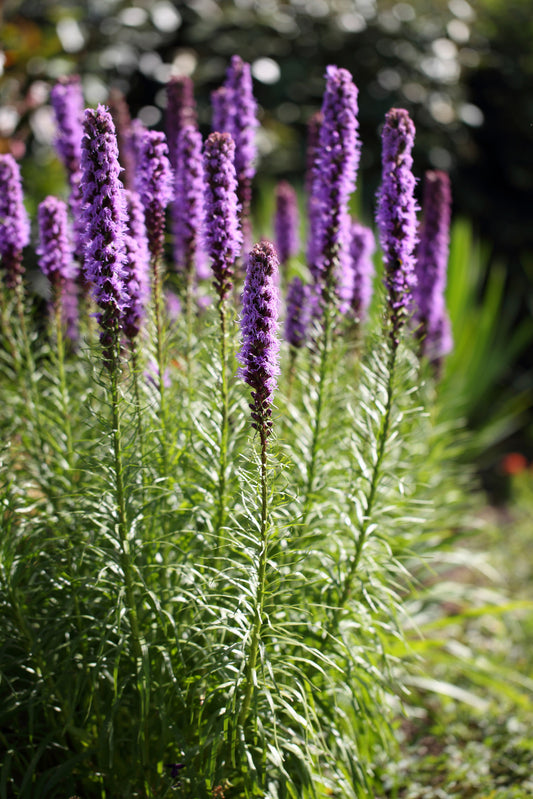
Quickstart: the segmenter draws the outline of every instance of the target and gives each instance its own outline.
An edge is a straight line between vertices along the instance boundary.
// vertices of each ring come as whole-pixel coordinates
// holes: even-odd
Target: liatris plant
[[[166,87],[167,104],[166,111],[166,135],[169,151],[169,158],[172,168],[176,172],[180,166],[180,157],[178,151],[180,136],[185,127],[192,127],[197,128],[197,115],[194,97],[193,80],[188,76],[172,76],[169,80]],[[186,165],[181,163],[182,168]]]
[[[192,305],[193,282],[197,274],[198,263],[202,255],[202,235],[204,215],[204,170],[202,158],[202,138],[200,133],[194,126],[188,125],[182,129],[177,146],[174,186],[174,194],[176,201],[173,205],[174,258],[176,267],[185,277],[185,286],[188,304]]]
[[[127,207],[125,245],[125,268],[124,279],[128,302],[127,306],[124,310],[122,324],[125,335],[132,342],[138,336],[147,312],[151,292],[150,281],[150,260],[145,223],[144,208],[138,195],[135,191],[125,190],[125,196]]]
[[[289,394],[293,382],[295,371],[297,352],[306,344],[314,306],[310,286],[303,283],[300,277],[295,276],[289,284],[287,292],[286,305],[285,338],[290,347],[289,382]]]
[[[409,314],[411,293],[416,283],[414,250],[417,240],[417,206],[414,196],[415,180],[412,170],[412,151],[415,135],[415,128],[406,110],[394,108],[387,113],[382,135],[382,182],[378,194],[378,203],[376,217],[383,256],[391,336],[397,343],[399,334]]]
[[[276,188],[276,203],[274,223],[275,243],[281,265],[286,265],[289,260],[299,252],[299,238],[298,231],[299,221],[297,196],[295,191],[287,181],[281,181]]]
[[[22,185],[19,166],[11,154],[1,154],[0,159],[0,249],[1,267],[5,284],[10,289],[21,286],[24,269],[22,256],[24,248],[28,245],[30,232],[29,222],[23,201]]]
[[[231,60],[224,85],[226,91],[217,98],[217,110],[215,122],[224,126],[221,132],[229,132],[235,143],[235,166],[238,184],[238,195],[240,206],[240,216],[245,248],[248,249],[251,243],[251,231],[250,216],[252,192],[252,181],[255,174],[255,163],[256,153],[255,132],[258,125],[257,114],[257,105],[253,92],[250,65],[235,55]]]
[[[416,276],[417,282],[413,297],[413,317],[412,324],[421,343],[421,352],[432,361],[437,361],[450,350],[451,346],[444,296],[449,247],[449,236],[451,212],[451,196],[449,176],[441,171],[428,171],[425,175],[422,208],[423,215],[416,252]]]
[[[353,291],[350,303],[350,307],[356,321],[360,325],[366,321],[369,306],[371,301],[373,288],[374,266],[371,257],[375,250],[375,240],[373,231],[354,220],[351,227],[350,250],[351,269],[353,273]]]
[[[136,155],[132,132],[132,121],[128,105],[123,93],[117,88],[113,87],[109,94],[109,109],[113,119],[116,131],[119,153],[119,160],[123,170],[121,177],[124,186],[129,190],[134,190],[136,177]]]
[[[240,253],[242,245],[242,234],[239,224],[237,190],[237,181],[234,164],[235,146],[230,134],[214,132],[208,138],[205,145],[204,159],[205,181],[205,245],[211,261],[214,279],[213,285],[218,296],[217,304],[220,321],[221,399],[222,414],[220,440],[218,515],[216,525],[217,536],[219,536],[225,515],[227,458],[229,413],[228,402],[228,318],[227,299],[231,290],[235,262]]]

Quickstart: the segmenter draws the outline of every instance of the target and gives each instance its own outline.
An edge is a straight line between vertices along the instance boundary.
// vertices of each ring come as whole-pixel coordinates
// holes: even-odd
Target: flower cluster
[[[299,249],[298,222],[299,224],[298,211],[298,205],[296,193],[290,184],[285,181],[281,181],[276,188],[276,206],[274,223],[275,239],[278,256],[281,264],[286,264],[289,259],[297,254]]]
[[[158,261],[162,254],[164,241],[165,219],[165,210],[172,198],[172,176],[170,164],[168,157],[168,149],[165,136],[162,132],[153,130],[144,130],[138,137],[138,144],[137,188],[144,207],[149,249],[152,257]]]
[[[12,288],[20,284],[24,268],[22,262],[22,250],[29,244],[30,228],[28,217],[24,206],[20,170],[18,164],[10,154],[1,154],[0,159],[0,254],[2,270],[7,287]]]

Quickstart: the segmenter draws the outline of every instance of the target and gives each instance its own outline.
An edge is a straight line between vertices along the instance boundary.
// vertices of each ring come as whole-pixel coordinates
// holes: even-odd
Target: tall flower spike
[[[451,210],[451,193],[449,176],[443,171],[428,171],[425,175],[422,208],[422,223],[420,229],[420,238],[416,251],[416,271],[417,283],[413,296],[413,325],[417,330],[417,335],[421,340],[422,353],[432,359],[446,353],[440,353],[441,344],[450,347],[449,335],[446,341],[441,341],[441,336],[445,311],[444,295],[448,259]]]
[[[328,66],[326,72],[326,87],[322,105],[323,121],[321,125],[314,188],[318,201],[318,253],[315,264],[319,293],[328,292],[337,285],[346,282],[345,272],[349,269],[348,256],[350,219],[348,205],[350,195],[354,189],[360,154],[360,147],[358,138],[357,103],[358,92],[348,71],[334,66]]]
[[[310,293],[310,287],[302,283],[301,279],[295,276],[289,285],[287,293],[287,308],[285,326],[285,337],[290,346],[297,349],[301,348],[305,343],[310,322],[312,315],[312,305]]]
[[[149,248],[151,254],[154,259],[158,260],[162,254],[164,241],[165,219],[165,210],[172,197],[172,176],[168,154],[168,149],[165,136],[162,132],[151,130],[146,130],[139,136],[138,145],[138,163],[137,186],[144,208]]]
[[[57,129],[55,144],[58,152],[68,174],[70,182],[80,168],[83,128],[83,98],[80,79],[77,75],[62,77],[51,89],[50,98],[56,121]]]
[[[38,209],[39,243],[37,250],[41,271],[49,280],[55,293],[61,292],[67,283],[73,276],[73,256],[68,227],[67,206],[63,201],[53,196],[48,196],[40,204]]]
[[[353,291],[350,305],[353,313],[358,323],[365,323],[372,296],[374,269],[372,257],[375,250],[375,239],[372,230],[354,220],[351,229],[350,252],[351,267],[353,274]]]
[[[228,92],[228,112],[227,129],[235,141],[235,166],[238,184],[238,196],[241,207],[241,222],[245,244],[250,240],[250,212],[252,189],[252,181],[255,174],[255,162],[257,150],[255,140],[255,131],[258,126],[257,113],[257,104],[253,94],[252,81],[250,65],[242,60],[239,56],[234,55],[227,71],[225,86]]]
[[[252,411],[253,427],[266,436],[271,432],[271,406],[279,372],[279,342],[277,335],[279,306],[278,283],[279,278],[278,273],[279,264],[274,246],[269,242],[265,241],[255,245],[249,254],[243,296],[243,305],[241,325],[243,344],[238,357],[241,365],[239,373],[242,378],[252,389],[252,402],[250,406]]]
[[[206,188],[205,219],[205,241],[207,251],[211,259],[214,276],[214,285],[222,303],[231,289],[235,261],[240,253],[242,245],[242,236],[239,226],[237,192],[237,183],[234,164],[234,156],[235,146],[230,134],[214,132],[210,135],[205,144],[204,161]]]
[[[8,288],[14,288],[21,283],[22,276],[24,269],[22,262],[22,251],[28,245],[30,236],[30,225],[23,201],[23,195],[19,165],[10,154],[1,154],[0,159],[0,250],[1,266],[5,281]]]
[[[317,262],[319,250],[319,238],[320,204],[314,190],[315,182],[317,178],[317,162],[319,150],[320,131],[323,120],[323,113],[319,110],[310,119],[308,125],[307,154],[305,182],[305,190],[307,201],[307,216],[308,220],[307,241],[307,263],[314,280],[318,280]]]
[[[128,303],[123,315],[123,326],[125,335],[131,340],[138,335],[145,317],[150,295],[150,267],[143,206],[137,193],[126,189],[125,194],[127,206],[127,232],[125,239],[126,260],[125,265],[125,281],[128,298]]]
[[[393,108],[387,113],[382,134],[382,182],[379,190],[376,216],[385,269],[385,281],[391,326],[392,337],[397,343],[399,333],[409,313],[410,295],[416,283],[414,251],[417,239],[417,207],[414,196],[415,180],[412,171],[412,151],[415,135],[414,125],[406,110]]]
[[[213,132],[229,132],[229,121],[231,116],[230,99],[231,93],[224,85],[211,92],[212,120],[211,128]]]
[[[135,182],[136,162],[136,155],[133,141],[132,126],[132,122],[129,108],[124,94],[118,88],[112,88],[109,94],[109,109],[113,119],[117,135],[120,163],[123,168],[121,179],[125,187],[130,190],[134,189]]]
[[[178,141],[177,156],[177,166],[175,174],[175,195],[177,199],[172,208],[174,235],[174,255],[177,268],[187,274],[193,274],[197,269],[201,253],[201,238],[204,216],[204,170],[202,156],[202,138],[200,133],[194,126],[185,126]]]
[[[295,191],[287,181],[281,181],[276,187],[276,205],[274,222],[275,240],[280,263],[285,264],[298,253],[299,247],[298,225],[299,221],[297,196]]]
[[[197,129],[197,116],[192,79],[187,76],[172,76],[169,80],[166,87],[167,102],[165,126],[169,152],[169,158],[172,168],[175,172],[179,163],[178,149],[180,136],[185,127],[191,126]]]
[[[123,311],[129,305],[125,287],[125,246],[126,222],[124,190],[119,178],[121,170],[118,159],[118,146],[112,117],[105,107],[100,104],[96,110],[89,109],[85,111],[81,164],[83,176],[83,225],[85,233],[85,258],[84,263],[86,278],[93,288],[94,299],[102,311],[98,318],[102,329],[101,339],[106,365],[112,366],[114,357],[113,350]]]

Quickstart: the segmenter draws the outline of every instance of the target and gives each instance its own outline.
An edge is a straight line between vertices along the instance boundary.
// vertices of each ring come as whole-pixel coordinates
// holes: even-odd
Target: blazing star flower
[[[288,287],[287,296],[287,309],[285,327],[285,337],[290,346],[296,348],[300,348],[304,346],[307,336],[308,327],[311,320],[313,308],[311,298],[311,287],[303,284],[300,278],[295,276]]]
[[[305,181],[305,189],[307,201],[308,232],[307,239],[307,260],[309,268],[315,282],[317,282],[319,275],[316,264],[318,259],[320,240],[320,203],[314,191],[315,183],[317,179],[317,162],[319,150],[320,131],[323,120],[323,115],[321,111],[314,113],[309,121],[308,126],[307,157]]]
[[[449,236],[451,212],[451,194],[449,176],[442,171],[428,171],[425,176],[422,208],[423,214],[420,230],[420,238],[416,251],[416,271],[417,283],[413,296],[413,324],[421,341],[422,354],[437,357],[443,353],[439,352],[442,344],[450,346],[450,336],[445,336],[446,341],[441,340],[444,327],[443,315],[445,311],[444,295],[449,247]]]
[[[239,226],[237,192],[237,183],[234,164],[235,146],[230,134],[214,132],[206,140],[204,155],[204,162],[206,189],[205,204],[205,245],[212,262],[214,277],[214,284],[222,303],[231,289],[234,265],[242,247],[242,236]]]
[[[125,268],[125,282],[128,299],[128,304],[123,313],[123,327],[125,335],[132,341],[140,330],[145,317],[150,295],[150,266],[143,207],[139,195],[126,189],[125,194],[127,206],[127,232],[125,238],[125,249],[126,253]]]
[[[353,289],[350,304],[351,309],[357,321],[362,324],[365,320],[372,296],[374,267],[371,257],[375,250],[375,239],[372,230],[355,221],[351,225],[350,255],[353,278]]]
[[[24,268],[22,262],[22,251],[29,244],[30,228],[28,217],[23,202],[23,195],[19,165],[10,154],[0,154],[0,250],[1,266],[6,284],[8,288],[14,288],[21,283]]]
[[[350,222],[348,204],[350,195],[354,189],[360,154],[357,114],[357,90],[348,71],[329,65],[326,71],[326,86],[322,107],[323,120],[320,129],[315,178],[313,190],[317,198],[317,250],[313,267],[319,295],[346,281],[345,272],[349,269],[348,256]]]
[[[211,92],[212,121],[211,128],[212,132],[229,132],[229,127],[231,114],[230,101],[231,93],[224,85]]]
[[[73,256],[68,227],[67,206],[63,201],[53,196],[48,196],[40,204],[38,209],[39,243],[37,250],[41,271],[50,281],[55,291],[62,291],[68,280],[73,277]]]
[[[159,259],[163,251],[165,220],[165,210],[172,197],[172,174],[168,154],[168,149],[165,137],[162,132],[151,130],[144,130],[138,137],[138,161],[137,188],[144,207],[149,249],[152,256],[155,260]]]
[[[96,110],[89,109],[85,111],[81,164],[83,175],[83,226],[85,233],[85,257],[84,262],[86,279],[91,284],[95,301],[102,310],[99,319],[102,330],[101,340],[107,365],[112,365],[114,343],[124,310],[129,305],[125,285],[126,274],[125,261],[126,212],[124,190],[119,178],[121,170],[118,159],[118,148],[114,125],[110,113],[100,104]]]
[[[201,234],[203,229],[205,184],[204,179],[204,169],[202,157],[202,138],[200,132],[192,126],[186,126],[182,130],[178,143],[175,178],[175,196],[178,200],[173,204],[174,250],[175,263],[179,270],[189,274],[196,270],[202,254],[201,245]]]
[[[132,122],[129,108],[123,93],[118,88],[112,88],[109,94],[109,107],[115,126],[119,152],[119,160],[123,170],[121,178],[124,185],[128,190],[133,190],[135,186],[136,160],[135,146],[134,146],[132,130]]]
[[[298,216],[298,205],[296,193],[290,184],[285,181],[281,181],[276,188],[276,208],[274,222],[274,226],[276,246],[279,258],[281,264],[286,264],[289,259],[298,253],[299,248],[298,225],[299,221]]]
[[[415,180],[412,171],[412,151],[415,135],[415,128],[406,110],[393,108],[387,113],[382,135],[382,182],[379,190],[376,216],[385,268],[385,283],[388,294],[388,302],[393,341],[397,341],[399,332],[409,314],[410,296],[416,283],[414,251],[417,239],[417,207],[414,196]]]
[[[83,118],[84,104],[80,79],[77,75],[61,77],[58,82],[51,88],[50,99],[57,125],[57,133],[55,141],[56,148],[68,174],[70,182],[80,168],[83,130]]]
[[[187,76],[172,76],[166,86],[167,105],[166,112],[166,134],[169,151],[169,159],[173,170],[177,171],[180,161],[178,150],[180,136],[185,127],[192,127],[197,128],[197,115],[193,89],[193,80]]]
[[[279,262],[273,245],[265,241],[255,245],[249,255],[243,294],[243,306],[241,324],[243,344],[238,357],[241,364],[239,375],[252,389],[252,426],[266,436],[271,432],[271,406],[279,372],[279,342],[277,335],[279,306],[278,283]]]

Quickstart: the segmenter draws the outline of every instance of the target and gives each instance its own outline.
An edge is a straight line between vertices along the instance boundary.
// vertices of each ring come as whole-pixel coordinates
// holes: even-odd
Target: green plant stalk
[[[322,421],[322,413],[326,398],[328,363],[331,347],[333,318],[332,317],[332,309],[331,292],[329,287],[326,291],[324,311],[324,319],[323,334],[320,340],[320,356],[316,406],[315,411],[311,449],[308,460],[307,477],[305,491],[305,501],[302,516],[302,526],[306,522],[312,503],[312,494],[314,489]]]
[[[160,441],[161,455],[164,475],[168,477],[168,454],[166,438],[167,422],[166,396],[164,383],[165,369],[165,364],[163,338],[162,285],[162,275],[159,256],[155,254],[152,258],[156,332],[156,349],[158,372],[158,383],[159,401]]]
[[[258,581],[255,600],[255,611],[252,628],[250,647],[244,673],[244,697],[238,719],[238,727],[243,730],[249,714],[255,683],[255,674],[263,621],[263,611],[266,588],[266,572],[268,552],[268,497],[267,446],[268,434],[264,424],[260,424],[261,452],[260,480],[261,486],[261,518],[259,542],[259,558]]]
[[[193,360],[192,355],[194,296],[194,264],[190,263],[187,268],[186,279],[186,305],[185,309],[186,319],[186,357],[187,379],[187,397],[189,408],[191,404],[193,393]]]
[[[358,568],[361,559],[363,548],[367,535],[381,473],[381,468],[385,453],[385,449],[389,434],[391,414],[394,391],[394,382],[395,370],[398,347],[398,340],[390,337],[390,346],[388,362],[388,370],[386,403],[378,438],[377,451],[363,514],[364,520],[360,526],[354,554],[351,558],[349,567],[345,576],[342,590],[338,605],[334,612],[334,620],[336,624],[340,612],[346,603],[350,595],[353,580]]]
[[[115,322],[112,360],[110,368],[114,463],[116,501],[117,525],[121,550],[121,562],[125,585],[126,609],[130,624],[132,641],[132,653],[135,659],[137,675],[137,683],[140,693],[140,705],[143,735],[143,743],[141,747],[142,765],[146,767],[149,763],[148,752],[149,741],[147,712],[145,697],[147,693],[142,674],[142,662],[143,656],[133,577],[133,567],[128,536],[128,524],[124,478],[124,467],[122,451],[119,380],[120,374],[120,346],[118,326]]]
[[[221,548],[221,531],[225,521],[226,511],[226,484],[229,414],[228,376],[227,329],[227,308],[225,300],[219,300],[220,331],[221,386],[221,410],[222,414],[220,434],[218,501],[216,524],[215,554],[217,559]]]
[[[136,418],[142,469],[142,473],[143,495],[146,488],[145,457],[144,436],[144,429],[141,408],[141,404],[139,384],[139,369],[138,352],[136,339],[130,340],[131,364],[133,376],[133,385],[135,404],[135,414]]]
[[[60,386],[61,400],[65,426],[65,432],[67,447],[67,461],[69,469],[73,469],[74,459],[74,453],[71,422],[70,421],[70,409],[69,396],[66,378],[65,367],[65,353],[62,318],[62,306],[61,297],[59,291],[54,302],[54,311],[56,334],[57,357]]]
[[[16,304],[23,344],[24,352],[29,380],[29,391],[28,396],[30,411],[35,422],[39,438],[43,443],[42,426],[36,396],[35,365],[31,349],[29,337],[26,324],[24,308],[24,287],[22,281],[17,284],[15,290]]]

